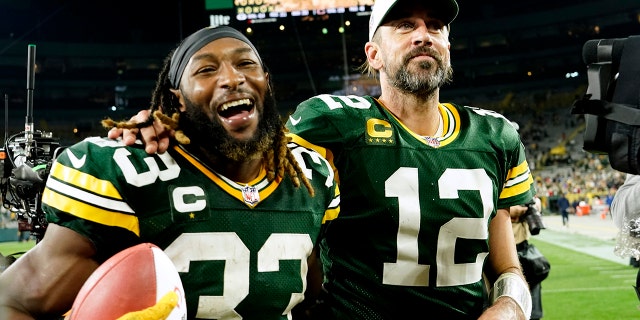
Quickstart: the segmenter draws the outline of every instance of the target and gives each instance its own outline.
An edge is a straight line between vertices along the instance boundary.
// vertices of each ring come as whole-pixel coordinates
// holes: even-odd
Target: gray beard
[[[392,72],[385,66],[384,71],[389,74],[391,80],[390,84],[403,92],[422,97],[428,97],[433,95],[438,88],[451,81],[453,73],[453,71],[450,65],[446,65],[439,59],[434,63],[430,62],[421,62],[418,66],[422,72],[411,73],[408,69],[406,61],[396,72]],[[429,74],[428,70],[434,67],[435,64],[435,72]]]

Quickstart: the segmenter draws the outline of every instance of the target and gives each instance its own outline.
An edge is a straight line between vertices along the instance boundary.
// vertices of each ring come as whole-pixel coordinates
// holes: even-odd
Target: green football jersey
[[[43,206],[49,221],[72,229],[86,236],[95,244],[101,262],[124,248],[143,242],[151,242],[163,249],[172,260],[180,274],[185,290],[189,319],[288,319],[292,308],[303,299],[306,286],[307,260],[317,242],[325,222],[334,219],[339,211],[339,194],[329,162],[312,150],[290,143],[289,147],[315,190],[313,198],[304,186],[296,187],[289,177],[268,181],[264,167],[258,178],[247,184],[236,183],[218,174],[178,145],[163,154],[148,155],[140,145],[127,147],[116,141],[99,138],[89,138],[66,149],[53,164],[43,196]]]
[[[476,319],[482,311],[486,296],[482,280],[483,265],[488,254],[488,225],[498,209],[529,202],[535,192],[532,177],[526,161],[524,147],[515,128],[501,115],[492,111],[451,104],[440,104],[443,132],[441,137],[423,137],[411,131],[373,97],[320,95],[304,101],[288,119],[287,126],[296,142],[315,149],[332,161],[336,169],[341,193],[341,215],[328,226],[321,245],[321,251],[329,295],[328,302],[341,319],[406,319],[425,313],[436,315],[441,319]]]

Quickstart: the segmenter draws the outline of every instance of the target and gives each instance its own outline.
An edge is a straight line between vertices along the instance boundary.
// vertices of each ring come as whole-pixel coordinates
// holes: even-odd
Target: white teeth
[[[250,100],[248,99],[243,99],[239,100],[228,102],[222,105],[220,109],[220,111],[224,111],[232,107],[234,107],[240,105],[248,105],[250,104]]]

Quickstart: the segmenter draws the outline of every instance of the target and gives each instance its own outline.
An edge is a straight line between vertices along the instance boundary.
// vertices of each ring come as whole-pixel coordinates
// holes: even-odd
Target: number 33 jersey
[[[286,319],[294,305],[302,300],[306,284],[307,262],[325,222],[334,218],[339,213],[339,194],[330,164],[316,152],[290,142],[289,147],[316,192],[312,198],[304,185],[296,187],[288,176],[268,182],[264,168],[256,179],[247,184],[234,182],[218,174],[179,145],[162,154],[148,155],[141,146],[126,147],[117,141],[100,138],[89,138],[66,149],[52,166],[43,195],[43,206],[49,221],[69,228],[87,237],[95,244],[100,262],[122,249],[141,242],[152,242],[162,248],[172,260],[180,274],[185,289],[189,319]]]
[[[437,137],[423,137],[411,131],[373,97],[320,95],[303,102],[289,118],[287,125],[296,142],[314,148],[331,160],[337,171],[341,192],[341,214],[327,229],[322,244],[322,254],[330,300],[339,314],[351,319],[401,319],[416,310],[437,314],[443,319],[477,319],[483,308],[482,267],[488,252],[488,226],[497,209],[528,202],[535,191],[522,144],[516,130],[507,119],[493,111],[442,103],[438,107],[442,120],[442,135]]]

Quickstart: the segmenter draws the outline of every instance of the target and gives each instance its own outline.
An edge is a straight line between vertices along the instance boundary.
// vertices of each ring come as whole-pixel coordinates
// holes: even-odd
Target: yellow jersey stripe
[[[43,201],[52,207],[80,218],[95,222],[103,225],[120,227],[131,231],[139,236],[140,234],[139,221],[136,216],[103,209],[91,205],[66,196],[58,193],[51,189],[45,188],[43,195]]]
[[[507,180],[505,183],[504,187],[500,194],[499,198],[501,199],[506,198],[528,192],[534,182],[526,160],[516,167],[509,170]]]
[[[120,200],[116,200],[91,193],[77,187],[63,183],[55,179],[49,179],[46,187],[58,193],[63,194],[89,204],[106,209],[110,211],[115,211],[132,214],[134,213],[133,209],[125,202]]]
[[[334,196],[334,198],[329,205],[329,209],[326,210],[322,221],[323,224],[327,221],[333,220],[337,218],[339,214],[340,210],[340,195],[339,186],[336,185]]]
[[[52,167],[51,172],[51,176],[59,180],[83,189],[89,189],[101,195],[117,199],[122,199],[122,198],[117,190],[110,181],[102,180],[88,174],[66,166],[65,166],[57,162]]]

